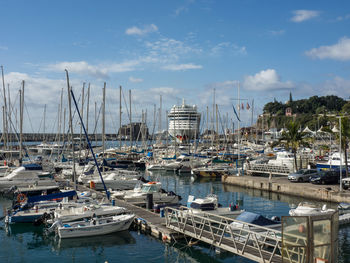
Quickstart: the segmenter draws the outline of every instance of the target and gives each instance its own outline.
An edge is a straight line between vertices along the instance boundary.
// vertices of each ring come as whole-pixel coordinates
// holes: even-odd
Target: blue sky
[[[84,82],[91,83],[90,114],[91,126],[94,120],[94,102],[98,107],[101,103],[103,82],[107,87],[107,132],[113,132],[118,126],[119,85],[122,86],[127,100],[128,90],[132,90],[133,120],[139,121],[142,110],[147,111],[148,126],[152,126],[154,103],[159,108],[159,96],[163,95],[163,130],[165,126],[165,111],[185,98],[187,103],[198,105],[200,111],[205,112],[207,106],[212,109],[214,87],[220,114],[236,121],[233,115],[232,106],[238,97],[238,84],[240,88],[240,98],[251,105],[254,98],[254,115],[261,113],[263,105],[275,98],[280,101],[286,101],[291,91],[295,99],[333,94],[345,98],[350,97],[350,1],[294,1],[270,0],[220,1],[202,0],[160,1],[15,1],[1,1],[0,64],[4,66],[5,83],[9,85],[12,103],[17,107],[20,82],[25,79],[25,101],[29,118],[25,119],[25,131],[30,132],[42,129],[43,108],[46,103],[48,122],[46,130],[54,130],[57,125],[58,106],[62,88],[66,97],[66,86],[64,69],[69,69],[72,86],[78,98]],[[251,123],[251,111],[241,111],[243,126]],[[123,122],[127,122],[127,114],[124,108]],[[206,126],[206,115],[201,125]],[[68,107],[65,97],[63,106]]]

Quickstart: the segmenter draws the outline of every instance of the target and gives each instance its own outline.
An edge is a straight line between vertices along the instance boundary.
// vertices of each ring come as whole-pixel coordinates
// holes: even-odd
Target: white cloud
[[[221,43],[220,43],[211,48],[210,54],[215,56],[222,55],[227,55],[228,53],[239,54],[243,55],[247,54],[245,46],[239,46],[235,44],[228,42],[223,42]]]
[[[197,65],[190,63],[188,64],[177,64],[167,65],[163,67],[162,68],[166,70],[175,71],[182,71],[196,69],[202,69],[202,67],[201,65]]]
[[[346,60],[350,60],[350,39],[346,37],[342,37],[336,44],[329,46],[322,46],[318,48],[314,48],[309,51],[306,52],[306,56],[307,55],[313,58],[324,59],[331,59],[344,61]]]
[[[248,90],[257,91],[276,90],[285,89],[289,89],[294,87],[294,85],[291,81],[283,82],[280,81],[280,77],[274,69],[266,69],[268,70],[263,70],[259,72],[252,76],[246,76],[244,79],[243,85],[244,89]]]
[[[311,10],[294,10],[293,12],[294,16],[291,19],[292,23],[293,22],[299,23],[304,21],[309,20],[316,17],[320,15],[320,13],[319,11]]]
[[[51,64],[44,68],[45,70],[57,72],[63,72],[66,68],[70,73],[85,74],[100,78],[107,78],[109,73],[116,73],[127,72],[135,70],[135,68],[140,62],[136,60],[131,60],[129,61],[125,61],[121,63],[114,63],[108,64],[108,63],[96,65],[92,65],[85,61],[71,62],[60,62],[55,64]]]
[[[268,31],[269,34],[273,36],[285,35],[283,34],[285,34],[285,30],[281,29],[282,30],[272,30]]]
[[[338,16],[336,19],[337,21],[341,21],[350,19],[350,14],[348,14],[344,16]]]
[[[177,16],[184,12],[188,12],[189,10],[189,6],[195,2],[195,0],[186,0],[184,4],[183,5],[178,7],[175,11],[175,16]]]
[[[135,83],[139,83],[143,82],[143,79],[139,78],[135,78],[131,76],[130,75],[129,80],[130,82]]]
[[[184,42],[177,40],[169,38],[162,38],[154,42],[146,42],[145,44],[148,52],[148,56],[162,63],[168,63],[171,61],[176,61],[180,59],[180,57],[187,55],[199,54],[202,53],[202,49],[198,48],[188,45]]]
[[[350,97],[350,80],[344,79],[338,76],[337,76],[332,79],[326,81],[319,86],[316,90],[321,90],[324,95],[336,95],[343,98],[348,97],[346,98]]]
[[[179,90],[175,89],[171,87],[159,87],[155,88],[151,88],[150,91],[155,94],[166,95],[175,95],[179,94]]]
[[[128,35],[136,35],[141,36],[145,35],[149,33],[157,32],[158,31],[158,27],[156,25],[152,24],[148,25],[146,25],[141,28],[134,26],[130,28],[126,29],[125,33]]]

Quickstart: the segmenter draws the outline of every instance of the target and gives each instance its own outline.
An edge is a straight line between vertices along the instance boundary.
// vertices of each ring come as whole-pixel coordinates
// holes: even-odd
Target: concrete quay
[[[283,194],[309,199],[319,200],[329,202],[345,202],[350,203],[350,190],[343,190],[341,193],[339,190],[339,185],[317,185],[309,183],[299,183],[289,182],[286,177],[272,177],[270,180],[268,177],[252,176],[222,176],[222,183],[226,185],[234,185],[242,187],[261,190],[270,192],[274,193]]]

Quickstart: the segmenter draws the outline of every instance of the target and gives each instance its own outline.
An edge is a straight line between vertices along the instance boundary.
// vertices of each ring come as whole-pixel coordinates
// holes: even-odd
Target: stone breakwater
[[[340,193],[338,185],[317,185],[309,183],[295,183],[289,182],[286,177],[274,177],[270,179],[265,177],[249,176],[223,176],[221,181],[225,184],[237,185],[237,186],[256,189],[277,193],[284,194],[312,199],[320,200],[330,202],[345,202],[350,203],[350,190],[344,190]]]

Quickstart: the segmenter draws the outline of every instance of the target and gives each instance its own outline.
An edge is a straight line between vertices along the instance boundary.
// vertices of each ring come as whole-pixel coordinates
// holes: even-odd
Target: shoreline
[[[350,190],[344,190],[340,193],[338,185],[319,185],[308,183],[297,183],[289,182],[286,177],[272,177],[270,181],[268,177],[250,176],[223,176],[221,180],[223,184],[240,186],[241,187],[256,189],[281,194],[311,199],[338,203],[343,202],[350,203]]]

